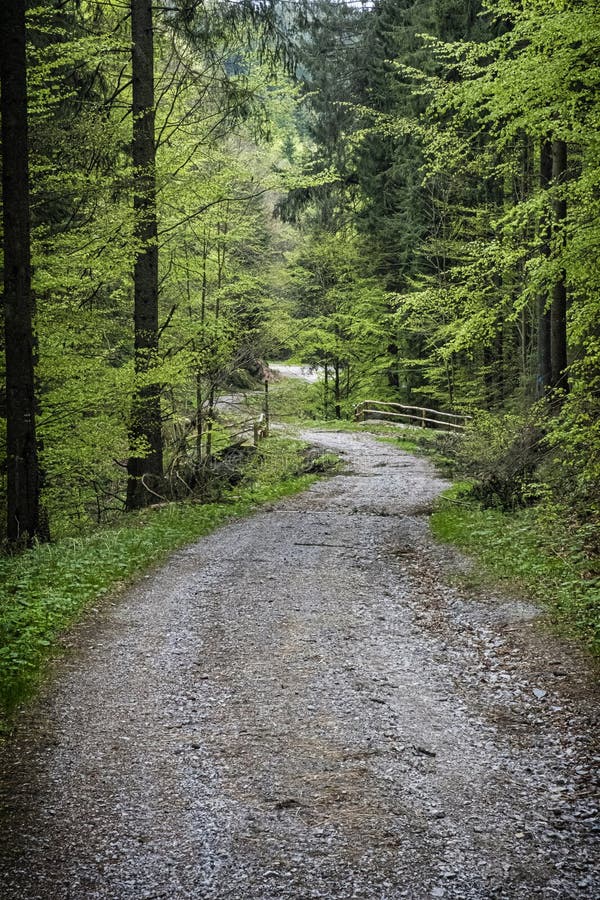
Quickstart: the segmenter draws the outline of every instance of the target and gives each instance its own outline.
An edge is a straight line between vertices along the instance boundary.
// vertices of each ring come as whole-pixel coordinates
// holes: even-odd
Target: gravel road
[[[309,433],[309,440],[344,455],[347,471],[242,521],[236,521],[178,554],[135,587],[95,612],[69,636],[70,647],[36,705],[23,716],[14,739],[2,752],[2,900],[251,900],[483,898],[597,898],[600,894],[597,804],[597,745],[598,697],[585,657],[550,635],[538,609],[521,601],[453,586],[450,577],[468,562],[430,539],[426,511],[444,485],[428,464],[366,434]]]
[[[298,379],[310,383],[316,383],[322,376],[322,367],[313,367],[305,365],[295,365],[284,363],[273,363],[269,365],[269,369],[277,375],[284,378],[291,378]]]

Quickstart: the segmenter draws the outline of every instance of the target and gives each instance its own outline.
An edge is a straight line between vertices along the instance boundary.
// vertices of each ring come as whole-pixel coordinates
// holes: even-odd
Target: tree
[[[567,296],[566,273],[564,269],[559,269],[553,286],[550,325],[550,366],[552,387],[567,388]],[[567,175],[567,146],[565,140],[557,139],[552,143],[552,180],[558,191],[553,204],[554,224],[558,241],[564,240],[565,235],[564,228],[567,216],[567,203],[562,189]]]
[[[172,462],[174,433],[189,412],[197,368],[189,354],[196,324],[191,319],[183,330],[184,306],[180,275],[185,244],[191,265],[198,270],[203,226],[232,200],[232,211],[246,222],[253,197],[265,192],[264,179],[274,180],[268,160],[258,168],[254,138],[267,132],[266,104],[274,95],[269,65],[259,66],[253,51],[242,50],[230,26],[204,35],[201,49],[184,30],[173,28],[172,10],[154,10],[155,102],[154,142],[156,146],[155,196],[159,266],[158,349],[139,356],[148,360],[149,371],[134,373],[134,273],[143,251],[154,242],[141,239],[135,223],[147,224],[148,216],[134,214],[134,188],[141,198],[148,196],[142,178],[133,176],[131,153],[132,104],[130,19],[119,2],[81,4],[76,0],[45,0],[28,12],[28,64],[32,229],[32,293],[38,299],[36,317],[37,434],[44,479],[42,497],[57,537],[93,522],[112,522],[124,508],[131,483],[125,461],[150,449],[146,437],[133,441],[130,414],[136,395],[159,384],[162,402],[154,408],[161,416],[165,466]],[[205,358],[220,359],[218,391],[234,369],[229,315],[211,337]],[[234,132],[251,148],[242,167],[235,163],[237,149],[226,140]],[[243,327],[235,335],[255,345],[259,339]],[[212,164],[217,157],[223,158],[222,178],[217,177]],[[268,211],[254,205],[252,212],[263,224]],[[223,277],[223,291],[228,291],[232,268]],[[154,475],[143,478],[152,489]],[[251,28],[242,41],[248,47]]]
[[[159,347],[159,236],[157,212],[153,9],[151,0],[131,0],[132,45],[133,121],[132,155],[134,180],[135,235],[137,246],[134,274],[134,353],[136,382],[132,404],[130,433],[131,443],[128,471],[127,508],[132,509],[148,504],[159,493],[163,474],[163,448],[160,386],[155,379]],[[172,28],[175,71],[178,75],[177,58],[181,51],[177,38],[181,35],[186,46],[207,55],[210,69],[223,67],[222,77],[216,79],[221,89],[229,88],[231,96],[225,106],[224,120],[234,121],[252,108],[252,92],[247,89],[244,78],[231,77],[232,73],[241,74],[245,68],[233,54],[241,42],[248,46],[255,45],[265,53],[274,34],[271,3],[255,6],[252,2],[218,4],[209,10],[195,0],[165,11],[165,20]],[[178,83],[173,79],[173,105],[177,105]],[[224,65],[219,54],[231,55],[228,66]],[[191,117],[188,110],[183,116],[183,121]],[[280,45],[275,39],[275,56]],[[248,33],[248,26],[258,26]]]
[[[550,311],[548,307],[548,292],[544,284],[540,290],[537,302],[537,360],[536,383],[536,398],[543,397],[546,391],[552,382],[551,357],[551,332]],[[543,139],[540,144],[539,159],[539,187],[542,192],[547,191],[552,180],[552,146],[549,140]],[[544,212],[539,228],[541,241],[540,252],[545,258],[549,258],[551,250],[550,245],[551,227],[548,215]]]
[[[163,449],[160,386],[153,381],[152,370],[156,365],[159,339],[158,328],[158,246],[156,196],[156,168],[154,76],[154,35],[151,0],[131,0],[132,52],[132,149],[136,252],[134,271],[134,366],[136,381],[132,403],[130,433],[131,447],[128,470],[127,508],[139,508],[153,501],[163,476]]]
[[[40,479],[36,438],[36,399],[34,370],[33,300],[31,286],[28,120],[26,66],[25,0],[5,0],[0,13],[0,43],[2,47],[1,85],[3,218],[4,236],[4,308],[6,368],[7,466],[7,535],[10,542],[22,541],[29,543],[41,535],[40,510]]]

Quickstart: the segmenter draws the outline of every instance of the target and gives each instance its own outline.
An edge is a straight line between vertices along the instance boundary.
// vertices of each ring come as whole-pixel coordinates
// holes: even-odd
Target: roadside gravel
[[[427,463],[365,434],[307,432],[310,441],[342,455],[348,470],[245,520],[231,524],[181,552],[131,590],[93,613],[68,637],[68,649],[36,705],[21,717],[15,736],[3,751],[0,896],[5,900],[262,900],[441,898],[472,900],[597,898],[600,894],[598,851],[598,695],[584,655],[550,634],[538,609],[519,600],[483,593],[474,595],[452,584],[451,576],[469,564],[458,553],[434,543],[427,529],[427,510],[444,485]]]

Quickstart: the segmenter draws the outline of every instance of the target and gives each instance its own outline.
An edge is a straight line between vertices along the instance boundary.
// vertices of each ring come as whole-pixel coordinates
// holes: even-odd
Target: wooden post
[[[264,435],[266,438],[269,434],[269,383],[267,379],[265,379],[265,390],[264,413]]]

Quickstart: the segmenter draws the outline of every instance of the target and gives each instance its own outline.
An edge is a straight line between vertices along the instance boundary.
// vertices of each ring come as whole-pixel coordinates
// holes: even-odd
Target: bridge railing
[[[433,427],[463,430],[468,422],[472,417],[468,415],[449,413],[419,406],[410,406],[393,402],[370,400],[366,400],[355,406],[355,421],[364,421],[374,418],[389,420],[404,420],[408,423],[423,427]]]

